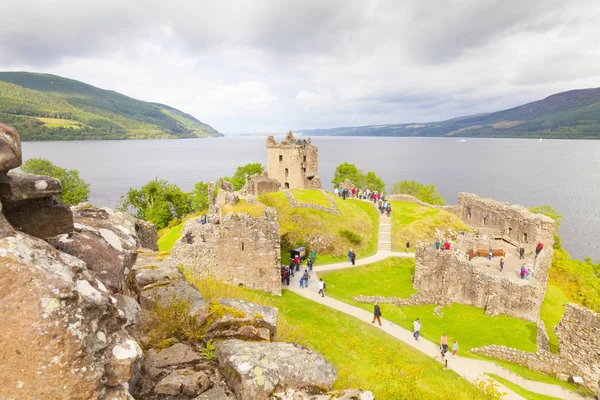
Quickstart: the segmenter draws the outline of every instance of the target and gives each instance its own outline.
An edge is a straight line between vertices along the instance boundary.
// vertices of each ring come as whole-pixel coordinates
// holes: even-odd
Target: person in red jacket
[[[354,187],[352,187],[351,191],[353,199],[355,196],[356,192],[356,188]]]
[[[535,249],[536,256],[534,257],[537,257],[543,248],[543,243],[539,242],[537,246],[536,247],[536,251]]]
[[[447,240],[444,244],[445,251],[446,250],[450,250],[450,242],[448,241]]]

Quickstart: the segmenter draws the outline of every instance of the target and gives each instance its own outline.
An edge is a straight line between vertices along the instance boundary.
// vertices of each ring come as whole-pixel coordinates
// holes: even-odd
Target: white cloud
[[[289,129],[428,121],[510,107],[564,90],[600,86],[600,4],[595,0],[564,1],[560,0],[463,0],[450,3],[445,1],[343,0],[292,0],[284,2],[269,0],[219,2],[207,1],[111,0],[93,3],[70,0],[22,0],[3,7],[3,23],[0,27],[0,69],[41,71],[58,74],[149,101],[161,102],[177,107],[224,132],[259,131],[285,131]]]

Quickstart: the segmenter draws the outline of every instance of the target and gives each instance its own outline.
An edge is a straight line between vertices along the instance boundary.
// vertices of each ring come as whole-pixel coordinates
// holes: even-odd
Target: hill
[[[496,137],[500,138],[517,137],[567,139],[600,139],[600,88],[573,90],[552,95],[544,99],[513,108],[492,113],[461,117],[439,122],[384,125],[308,130],[298,130],[303,133],[313,135],[352,136],[455,137]]]
[[[0,121],[13,126],[18,130],[23,140],[71,140],[187,138],[223,136],[213,128],[190,115],[166,105],[140,101],[110,90],[105,90],[77,81],[53,75],[23,72],[0,72]]]

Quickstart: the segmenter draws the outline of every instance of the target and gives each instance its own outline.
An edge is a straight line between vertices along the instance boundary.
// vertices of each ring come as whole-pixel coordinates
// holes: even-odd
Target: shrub
[[[55,178],[61,181],[62,188],[62,192],[59,197],[68,205],[75,205],[88,200],[91,186],[79,177],[79,171],[74,169],[65,169],[55,165],[49,160],[41,158],[34,158],[26,161],[21,167],[23,172],[33,174],[47,176]]]
[[[206,360],[210,361],[215,358],[215,354],[218,347],[213,345],[212,341],[207,341],[206,346],[205,348],[201,350],[201,354],[203,355]]]
[[[202,330],[194,316],[190,316],[191,306],[187,300],[174,295],[168,302],[162,304],[157,301],[154,308],[153,313],[147,324],[142,329],[148,333],[149,340],[147,343],[148,347],[154,347],[168,339],[175,338],[179,340],[199,341],[202,337]]]
[[[434,185],[424,185],[418,181],[414,181],[403,180],[393,185],[392,194],[404,194],[411,195],[426,203],[433,205],[445,205],[445,200],[439,193],[437,189]]]
[[[341,236],[347,239],[351,244],[356,245],[360,245],[362,239],[359,235],[351,231],[344,229],[339,231],[340,236]]]

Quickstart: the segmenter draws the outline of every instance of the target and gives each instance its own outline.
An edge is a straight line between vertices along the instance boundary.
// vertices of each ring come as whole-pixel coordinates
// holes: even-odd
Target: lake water
[[[331,189],[331,180],[336,166],[343,162],[350,162],[365,170],[372,170],[382,177],[389,189],[398,180],[408,179],[436,185],[448,204],[456,204],[458,192],[463,191],[527,206],[552,205],[565,217],[560,233],[565,247],[574,257],[600,259],[600,141],[536,140],[514,139],[469,139],[464,142],[448,138],[399,138],[317,137],[312,140],[319,148],[319,174],[325,187]],[[24,158],[44,157],[61,166],[80,170],[81,177],[91,184],[91,202],[99,206],[114,207],[120,196],[131,187],[137,188],[155,177],[166,179],[189,192],[197,181],[215,180],[220,176],[232,175],[236,167],[251,162],[260,162],[266,165],[266,151],[264,137],[233,137],[211,139],[124,141],[34,142],[23,142]]]

